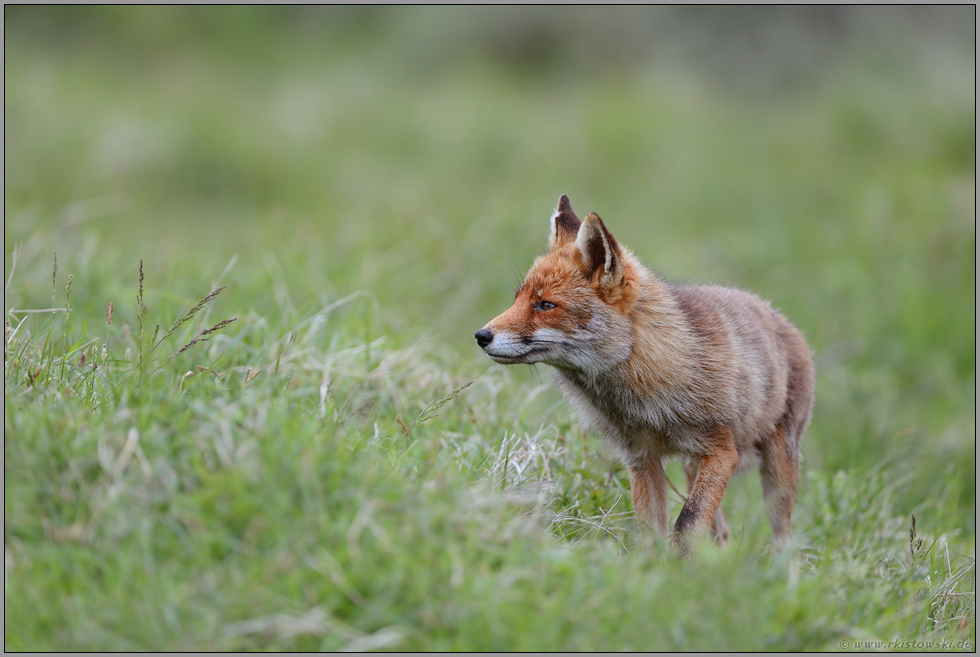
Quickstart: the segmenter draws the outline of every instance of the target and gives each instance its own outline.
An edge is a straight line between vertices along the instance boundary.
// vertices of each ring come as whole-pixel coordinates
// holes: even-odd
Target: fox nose
[[[492,332],[485,328],[476,332],[475,337],[480,347],[483,348],[490,344],[494,337]]]

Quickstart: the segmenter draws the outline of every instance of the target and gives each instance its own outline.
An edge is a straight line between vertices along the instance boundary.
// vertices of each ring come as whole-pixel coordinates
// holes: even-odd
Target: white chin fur
[[[493,360],[506,364],[539,362],[544,359],[549,348],[550,339],[539,335],[545,332],[555,333],[554,329],[541,329],[532,336],[531,342],[525,342],[520,335],[509,332],[503,332],[495,334],[492,342],[483,349]]]

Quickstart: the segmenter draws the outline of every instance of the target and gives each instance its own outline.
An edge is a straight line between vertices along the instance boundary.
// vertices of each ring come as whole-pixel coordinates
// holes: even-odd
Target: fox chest
[[[612,381],[586,381],[554,367],[556,384],[565,399],[575,410],[580,420],[588,427],[604,435],[618,450],[626,461],[682,453],[699,453],[702,432],[685,420],[676,405],[656,391],[638,391]]]

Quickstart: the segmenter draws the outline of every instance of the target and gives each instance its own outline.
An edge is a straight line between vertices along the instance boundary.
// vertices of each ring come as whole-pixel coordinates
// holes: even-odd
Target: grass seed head
[[[57,263],[57,252],[54,252],[54,258],[52,276],[52,285],[51,304],[53,308],[56,304],[56,279],[58,266]]]
[[[178,318],[167,332],[157,342],[154,334],[154,346],[151,351],[155,350],[164,340],[175,332],[180,326],[188,321],[200,310],[224,290],[228,286],[221,286],[210,293],[203,298],[193,307],[188,311],[180,316]],[[229,322],[235,320],[227,320]]]
[[[211,334],[223,328],[229,324],[237,320],[237,318],[233,318],[220,321],[209,329],[204,329],[193,339],[179,350],[170,356],[168,360],[173,358],[182,353],[183,353],[199,343],[208,341]]]

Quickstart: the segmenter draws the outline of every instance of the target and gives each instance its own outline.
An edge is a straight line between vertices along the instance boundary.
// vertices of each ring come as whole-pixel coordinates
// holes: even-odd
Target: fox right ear
[[[567,195],[562,195],[559,200],[555,211],[551,218],[551,230],[549,246],[552,249],[576,240],[582,222],[573,210]]]
[[[589,277],[595,276],[599,272],[599,281],[605,285],[617,284],[621,279],[623,274],[621,262],[622,254],[617,241],[604,225],[600,217],[595,213],[590,213],[582,224],[576,242],[584,266]]]

